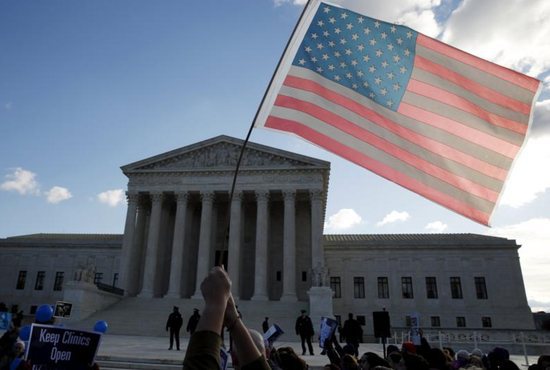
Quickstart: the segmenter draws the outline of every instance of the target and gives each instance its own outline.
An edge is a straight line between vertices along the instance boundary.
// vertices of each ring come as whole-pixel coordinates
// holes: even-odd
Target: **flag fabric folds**
[[[284,54],[254,123],[255,127],[263,127],[290,132],[326,149],[402,186],[477,222],[487,226],[513,162],[524,142],[530,123],[533,108],[540,86],[538,80],[471,55],[403,26],[384,22],[317,0],[310,0]]]

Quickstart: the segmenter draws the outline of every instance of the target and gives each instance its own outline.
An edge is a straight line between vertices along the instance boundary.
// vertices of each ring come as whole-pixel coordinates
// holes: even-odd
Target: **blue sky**
[[[302,9],[303,1],[268,0],[200,1],[109,1],[77,2],[62,0],[49,2],[4,0],[0,4],[0,237],[37,233],[122,233],[126,209],[123,192],[127,184],[119,166],[221,134],[244,138],[279,58]],[[297,138],[269,131],[254,130],[250,140],[330,161],[332,165],[325,233],[415,233],[434,232],[491,234],[517,239],[531,308],[550,310],[550,273],[546,272],[550,259],[545,252],[550,245],[550,175],[547,169],[550,158],[550,96],[546,88],[538,100],[531,138],[515,168],[501,206],[495,211],[492,230],[474,223]],[[549,82],[550,65],[550,26],[543,20],[550,16],[550,3],[543,1],[512,1],[504,10],[496,0],[475,1],[389,0],[382,2],[354,2],[343,0],[338,2],[387,21],[403,23],[475,54]],[[489,14],[480,7],[496,4]]]

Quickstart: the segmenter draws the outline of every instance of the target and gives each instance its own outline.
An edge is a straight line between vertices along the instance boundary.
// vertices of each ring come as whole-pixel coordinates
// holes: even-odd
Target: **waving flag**
[[[269,87],[254,125],[293,133],[404,187],[475,221],[487,225],[497,202],[510,169],[526,137],[540,81],[471,55],[403,26],[384,22],[317,0],[309,2]]]

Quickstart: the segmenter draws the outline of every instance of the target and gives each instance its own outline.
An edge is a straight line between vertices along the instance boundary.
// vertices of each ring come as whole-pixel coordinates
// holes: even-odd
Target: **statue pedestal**
[[[332,302],[333,292],[329,287],[323,286],[315,286],[317,287],[312,287],[308,290],[310,313],[309,311],[309,315],[312,320],[314,327],[316,335],[317,336],[319,332],[321,320],[321,317],[327,317],[334,318],[333,311],[333,306]]]

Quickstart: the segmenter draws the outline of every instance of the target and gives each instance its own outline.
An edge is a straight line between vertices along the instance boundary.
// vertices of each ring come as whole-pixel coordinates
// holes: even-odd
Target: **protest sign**
[[[410,315],[411,325],[410,333],[411,341],[416,345],[421,345],[421,339],[420,320],[420,316],[418,312],[414,312]]]
[[[229,355],[227,351],[225,349],[221,348],[220,349],[220,370],[227,370],[228,364]]]
[[[61,318],[69,318],[72,310],[72,303],[61,301],[57,301],[55,307],[54,313],[54,317]]]
[[[26,355],[26,360],[31,362],[33,370],[87,370],[94,362],[97,351],[99,347],[101,337],[100,333],[75,330],[47,325],[33,324],[32,326],[28,349]]]
[[[285,332],[276,324],[273,324],[263,335],[264,340],[267,342],[271,345]]]
[[[7,330],[9,329],[12,318],[12,314],[8,312],[0,312],[0,330]]]
[[[331,339],[334,333],[338,326],[338,322],[335,320],[331,318],[326,317],[322,317],[321,320],[320,336],[319,341],[319,345],[321,348],[325,348],[325,343]]]

